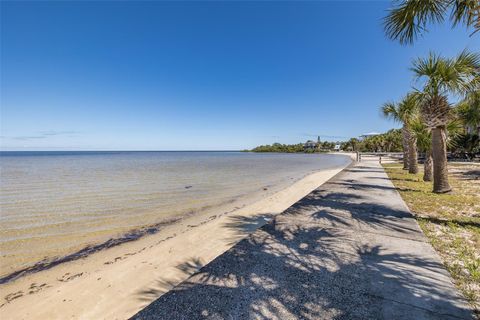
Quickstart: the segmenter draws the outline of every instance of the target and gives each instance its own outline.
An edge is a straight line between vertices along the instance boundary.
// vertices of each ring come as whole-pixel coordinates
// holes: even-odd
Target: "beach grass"
[[[402,164],[383,164],[388,175],[417,220],[421,228],[431,244],[439,254],[445,266],[450,273],[456,285],[473,307],[478,317],[480,313],[480,166],[476,165],[456,164],[449,164],[449,173],[450,183],[454,191],[447,194],[436,194],[432,192],[432,182],[424,182],[422,178],[423,172],[416,174],[409,174],[407,170],[402,170]]]

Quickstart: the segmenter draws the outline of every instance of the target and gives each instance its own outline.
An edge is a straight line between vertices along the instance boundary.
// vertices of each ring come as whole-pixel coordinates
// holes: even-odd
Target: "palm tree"
[[[480,70],[480,55],[464,51],[456,57],[452,59],[447,59],[431,53],[427,58],[422,58],[415,60],[411,69],[414,73],[417,81],[422,80],[422,89],[418,95],[421,102],[421,115],[425,124],[432,132],[432,147],[434,183],[432,192],[441,193],[452,191],[448,181],[448,175],[446,151],[446,127],[451,117],[451,108],[447,98],[449,94],[463,95],[470,91],[477,89],[480,82],[479,72]]]
[[[419,151],[425,154],[424,169],[423,181],[433,181],[433,169],[432,146],[432,138],[431,131],[425,124],[422,120],[421,117],[417,117],[411,124],[411,132],[416,136],[417,140],[417,144]],[[458,119],[454,119],[448,123],[446,127],[447,133],[447,145],[455,147],[458,140],[462,137],[461,130],[461,123]]]
[[[427,30],[427,24],[432,23],[439,23],[444,21],[447,14],[451,12],[450,19],[454,26],[461,23],[474,28],[474,33],[480,30],[480,2],[477,0],[400,0],[384,19],[384,25],[385,31],[388,37],[394,40],[399,40],[401,44],[410,44],[422,33]]]
[[[461,154],[471,161],[474,157],[476,152],[478,152],[480,145],[480,140],[479,135],[475,134],[468,133],[460,134],[453,139],[450,145],[453,147],[454,151]]]
[[[352,150],[353,151],[357,151],[358,147],[358,146],[360,142],[357,138],[352,138],[345,143],[345,148],[351,148]]]
[[[392,102],[388,102],[383,105],[381,110],[385,118],[393,119],[395,121],[403,124],[401,131],[402,133],[403,158],[403,169],[407,171],[409,167],[408,164],[408,135],[409,133],[406,124],[402,121],[402,117],[401,117],[399,105]]]
[[[433,181],[433,167],[432,169],[433,164],[431,142],[431,132],[428,128],[423,122],[419,116],[411,123],[411,128],[412,134],[416,136],[417,141],[417,145],[419,150],[424,153],[425,157],[424,164],[424,168],[423,181]]]
[[[417,117],[419,109],[417,94],[411,93],[406,96],[398,103],[385,103],[382,108],[382,112],[385,117],[392,119],[403,124],[402,130],[404,150],[404,169],[408,169],[409,173],[418,174],[418,166],[417,159],[418,157],[416,136],[412,134],[410,126],[412,121]]]
[[[385,136],[385,151],[387,152],[391,152],[393,148],[396,141],[396,137],[393,131],[391,130],[386,133],[382,134]]]
[[[468,93],[465,99],[463,100],[457,105],[456,110],[457,117],[461,120],[465,127],[465,133],[480,134],[479,130],[480,128],[480,90],[475,90]]]
[[[452,139],[452,145],[455,151],[463,153],[469,158],[474,157],[474,154],[480,150],[480,90],[476,90],[469,92],[463,100],[459,102],[455,108],[455,113],[459,122],[463,129],[462,133],[458,132],[457,136]]]
[[[400,150],[402,150],[402,137],[401,130],[399,129],[392,129],[383,135],[387,136],[386,137],[386,143],[388,147],[388,152],[396,152]]]

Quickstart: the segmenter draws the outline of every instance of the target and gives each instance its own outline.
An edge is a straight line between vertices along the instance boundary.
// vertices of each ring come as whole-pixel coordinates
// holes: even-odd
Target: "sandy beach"
[[[226,208],[219,208],[214,214],[210,212],[189,217],[175,224],[166,226],[155,234],[105,250],[100,251],[79,260],[64,263],[47,270],[27,275],[0,286],[0,292],[3,301],[0,305],[0,314],[2,318],[15,319],[124,319],[131,316],[167,291],[173,286],[184,280],[195,271],[231,247],[237,242],[268,221],[270,216],[280,213],[338,173],[343,168],[336,168],[310,174],[287,188],[244,207]],[[177,267],[188,261],[195,261],[195,265],[185,268]],[[239,225],[237,221],[245,221],[246,216],[251,223]]]

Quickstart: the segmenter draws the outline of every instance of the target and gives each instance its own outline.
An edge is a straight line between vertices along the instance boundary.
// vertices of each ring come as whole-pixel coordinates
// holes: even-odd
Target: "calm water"
[[[169,218],[213,208],[236,200],[245,204],[254,197],[270,194],[285,187],[311,172],[345,165],[349,160],[343,156],[290,154],[257,154],[234,152],[48,152],[4,153],[0,153],[0,197],[1,207],[0,224],[1,275],[5,275],[44,259],[49,259],[71,253],[88,245],[121,235],[130,230],[159,222]]]

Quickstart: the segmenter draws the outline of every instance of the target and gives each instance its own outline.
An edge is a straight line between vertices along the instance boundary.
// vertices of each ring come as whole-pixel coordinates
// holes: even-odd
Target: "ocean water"
[[[317,171],[345,166],[349,161],[346,157],[331,155],[281,154],[259,154],[236,152],[1,152],[0,157],[0,255],[0,276],[6,276],[18,270],[29,267],[41,261],[50,261],[77,251],[87,246],[120,236],[136,229],[215,208],[230,203],[237,205],[247,204],[255,198],[266,196],[282,189],[308,174]]]

